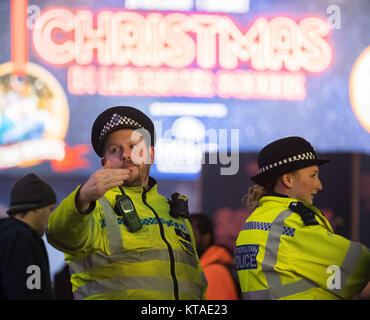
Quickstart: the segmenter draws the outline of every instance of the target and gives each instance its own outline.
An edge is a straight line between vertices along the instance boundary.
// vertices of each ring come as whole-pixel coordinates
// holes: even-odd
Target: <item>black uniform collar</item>
[[[278,197],[289,198],[287,197],[289,196],[278,193],[274,192],[267,192],[269,193],[265,194],[265,196],[271,196]]]
[[[149,177],[148,186],[148,190],[146,191],[148,191],[157,184],[157,181],[153,178],[150,176]]]

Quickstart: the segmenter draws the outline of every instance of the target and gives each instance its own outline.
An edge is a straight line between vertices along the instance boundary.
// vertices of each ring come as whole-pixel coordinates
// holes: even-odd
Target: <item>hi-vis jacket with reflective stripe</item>
[[[300,200],[278,196],[265,196],[260,199],[260,205],[248,218],[239,235],[236,243],[235,256],[237,268],[244,299],[346,299],[358,294],[370,279],[370,254],[369,249],[359,243],[350,241],[341,236],[334,234],[329,222],[317,208],[304,203],[308,207],[314,211],[318,225],[305,225],[300,215],[290,210],[289,206],[291,202],[296,202]]]
[[[160,195],[155,184],[149,191],[145,192],[142,187],[124,187],[125,192],[132,200],[144,228],[134,233],[130,233],[120,217],[113,211],[116,195],[121,193],[119,188],[114,188],[106,192],[105,196],[97,201],[95,209],[89,214],[84,215],[79,212],[75,204],[75,198],[78,188],[66,198],[62,202],[51,215],[49,219],[47,234],[48,242],[61,251],[65,252],[65,258],[70,268],[72,288],[75,299],[161,299],[165,300],[176,299],[203,299],[206,288],[206,283],[195,248],[195,242],[190,223],[187,219],[179,219],[171,217],[169,213],[170,209],[167,199]]]

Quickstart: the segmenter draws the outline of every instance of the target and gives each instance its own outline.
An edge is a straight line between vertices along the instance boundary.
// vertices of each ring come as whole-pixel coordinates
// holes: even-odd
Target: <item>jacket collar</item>
[[[274,203],[277,205],[282,205],[288,207],[289,207],[290,203],[293,202],[300,202],[312,210],[316,213],[320,213],[321,214],[320,210],[312,205],[304,201],[295,198],[291,198],[286,195],[284,195],[276,193],[269,193],[260,198],[259,205],[261,206],[265,204],[270,205]]]
[[[274,193],[268,193],[268,194],[260,198],[259,205],[260,207],[265,206],[279,206],[284,207],[288,209],[291,202],[300,202],[313,211],[318,218],[323,222],[328,229],[332,232],[332,228],[330,224],[323,214],[319,209],[312,205],[304,201],[294,198],[289,198],[288,196],[280,194]]]
[[[274,192],[269,192],[264,196],[272,196],[279,197],[288,198],[288,196],[286,195]]]
[[[134,193],[145,193],[143,192],[150,193],[157,192],[157,182],[154,178],[150,177],[149,176],[148,186],[148,190],[146,190],[141,186],[133,186],[135,187],[124,186],[124,188],[125,192]],[[116,187],[112,189],[115,190],[117,190],[119,194],[120,192],[119,187]]]

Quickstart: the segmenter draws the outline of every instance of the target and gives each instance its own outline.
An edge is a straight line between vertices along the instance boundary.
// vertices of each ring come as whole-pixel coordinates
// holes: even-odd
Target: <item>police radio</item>
[[[170,210],[170,215],[175,218],[188,218],[189,216],[188,202],[188,198],[176,192],[171,195],[170,207],[171,211]]]
[[[118,215],[122,216],[124,224],[128,227],[129,232],[133,233],[141,229],[142,228],[142,224],[138,216],[137,212],[131,199],[126,195],[122,186],[120,186],[120,191],[121,189],[122,194],[116,196],[116,201],[114,210]]]

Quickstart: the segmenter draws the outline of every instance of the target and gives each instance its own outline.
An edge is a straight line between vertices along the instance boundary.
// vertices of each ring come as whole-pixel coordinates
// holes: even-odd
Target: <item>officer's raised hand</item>
[[[112,188],[117,187],[123,184],[125,180],[129,178],[131,172],[127,169],[116,169],[112,168],[110,160],[108,160],[102,169],[97,170],[91,175],[86,183],[81,187],[77,201],[78,206],[81,211],[86,211],[89,207],[91,202],[93,202],[97,200],[105,194],[105,192]]]

